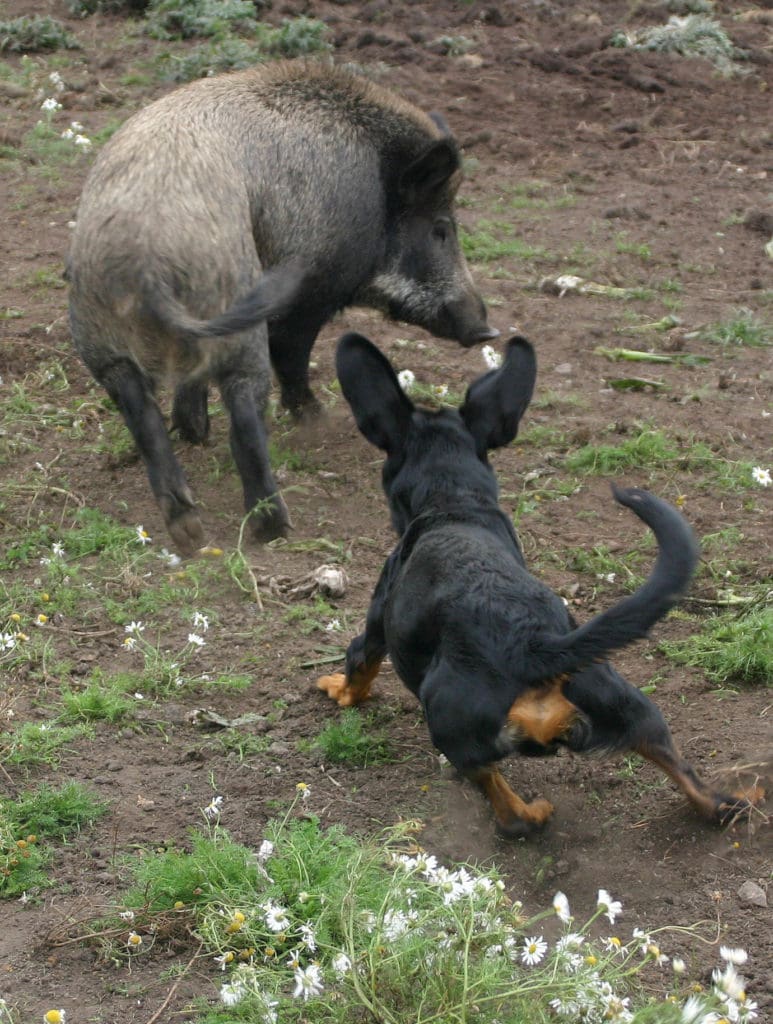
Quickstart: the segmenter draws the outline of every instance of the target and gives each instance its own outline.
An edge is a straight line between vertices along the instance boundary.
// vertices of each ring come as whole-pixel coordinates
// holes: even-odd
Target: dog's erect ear
[[[487,450],[507,445],[516,437],[520,421],[531,400],[536,380],[536,356],[533,348],[527,339],[516,335],[508,342],[506,354],[501,367],[482,376],[469,387],[460,414],[475,441],[478,457],[484,457]]]
[[[403,390],[389,361],[366,337],[353,333],[343,335],[338,344],[336,362],[337,373],[343,393],[351,408],[359,429],[370,442],[392,455],[402,445],[415,407]]]

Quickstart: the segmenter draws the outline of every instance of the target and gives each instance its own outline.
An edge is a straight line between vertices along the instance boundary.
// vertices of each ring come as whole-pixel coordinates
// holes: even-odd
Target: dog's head
[[[389,361],[367,338],[350,332],[340,339],[337,352],[337,371],[343,392],[351,407],[359,429],[368,440],[386,453],[382,480],[396,531],[402,534],[412,519],[426,508],[430,501],[445,502],[450,509],[467,493],[498,500],[497,484],[487,458],[488,451],[509,444],[517,435],[519,422],[531,399],[536,377],[536,360],[533,348],[525,338],[517,336],[510,339],[502,365],[476,379],[468,389],[463,405],[457,410],[432,411],[416,407],[402,388]]]

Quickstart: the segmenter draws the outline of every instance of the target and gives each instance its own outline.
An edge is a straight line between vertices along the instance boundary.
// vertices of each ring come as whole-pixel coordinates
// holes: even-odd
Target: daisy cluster
[[[604,932],[623,915],[623,905],[604,889],[598,890],[595,909],[582,926],[574,920],[566,894],[557,892],[549,909],[527,918],[520,902],[511,900],[497,875],[468,866],[449,868],[421,850],[382,854],[378,869],[381,885],[359,888],[354,868],[347,907],[339,906],[322,894],[288,889],[284,858],[296,859],[297,849],[285,848],[282,830],[271,839],[264,839],[254,857],[266,888],[245,906],[211,905],[209,923],[201,932],[221,947],[213,963],[226,974],[218,993],[223,1006],[237,1006],[257,1024],[276,1024],[285,1001],[333,1000],[338,1006],[357,1001],[361,992],[384,992],[407,1005],[420,989],[425,1010],[433,1006],[451,1017],[478,992],[480,1024],[502,1024],[502,1016],[515,1001],[534,999],[538,990],[544,1010],[557,1020],[621,1024],[635,1020],[629,981],[644,969],[657,972],[668,999],[668,1019],[686,1024],[746,1024],[757,1019],[756,1004],[748,998],[737,967],[747,959],[745,951],[722,947],[723,967],[715,971],[711,991],[699,994],[685,986],[685,962],[662,951],[657,932],[634,927],[628,940]],[[207,816],[219,822],[222,804],[216,797]],[[299,784],[295,802],[308,799],[309,787]],[[395,1006],[385,1003],[384,1010],[394,1012]]]
[[[142,621],[132,621],[125,625],[122,646],[127,651],[140,653],[144,657],[146,668],[151,675],[162,674],[166,680],[176,687],[181,687],[185,681],[182,674],[182,669],[196,652],[207,644],[204,635],[209,629],[209,617],[196,610],[191,617],[192,630],[188,632],[186,642],[176,655],[170,656],[163,653],[145,637],[146,627]]]

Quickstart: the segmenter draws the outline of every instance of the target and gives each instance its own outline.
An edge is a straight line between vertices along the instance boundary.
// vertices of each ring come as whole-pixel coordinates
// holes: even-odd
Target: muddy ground
[[[668,4],[581,1],[275,3],[269,21],[305,12],[329,23],[337,59],[376,67],[382,81],[422,107],[443,112],[464,149],[468,172],[458,216],[470,233],[487,220],[498,238],[520,238],[530,250],[472,266],[503,338],[516,328],[535,341],[540,381],[523,442],[494,456],[505,508],[512,511],[544,482],[567,480],[562,457],[586,443],[617,442],[652,424],[679,439],[698,438],[726,459],[771,467],[771,369],[769,348],[710,345],[698,332],[744,308],[771,322],[773,265],[763,249],[773,233],[773,9],[732,2],[716,4],[722,24],[745,54],[743,75],[720,77],[708,62],[607,47],[612,31],[666,20]],[[747,974],[762,1020],[773,1019],[773,935],[769,909],[745,904],[737,894],[743,882],[770,883],[770,835],[762,815],[726,831],[706,827],[650,766],[569,756],[508,762],[506,773],[517,792],[545,795],[557,806],[551,827],[528,843],[499,841],[476,793],[443,776],[414,700],[386,668],[370,707],[389,740],[392,761],[365,769],[324,765],[307,744],[338,711],[314,686],[328,652],[359,630],[381,564],[393,543],[379,483],[379,463],[332,388],[334,342],[346,327],[363,331],[424,384],[446,384],[458,393],[484,368],[481,356],[357,309],[325,327],[315,349],[314,385],[329,411],[317,428],[293,431],[284,419],[273,426],[283,451],[294,453],[281,470],[298,545],[248,549],[256,576],[300,578],[322,562],[343,558],[351,586],[335,607],[341,633],[288,621],[289,597],[262,584],[262,612],[224,574],[201,670],[251,673],[253,685],[238,694],[186,691],[138,710],[139,727],[98,726],[95,740],[73,746],[57,772],[16,773],[15,785],[65,777],[86,781],[111,800],[110,814],[55,855],[56,885],[27,904],[0,906],[0,992],[27,1022],[60,1005],[70,1020],[120,1024],[151,1019],[173,983],[166,971],[191,951],[171,949],[137,961],[130,975],[77,944],[61,944],[70,922],[101,911],[120,889],[119,856],[137,847],[183,840],[216,785],[225,798],[224,824],[246,844],[259,842],[264,824],[305,780],[320,820],[367,834],[405,817],[423,821],[422,843],[441,858],[495,862],[515,895],[536,911],[562,888],[578,914],[591,908],[602,885],[625,904],[625,926],[711,922],[702,935],[751,950]],[[27,381],[39,360],[59,359],[69,382],[68,399],[99,396],[69,347],[65,289],[40,284],[61,273],[71,218],[89,161],[85,159],[50,184],[31,166],[0,162],[2,306],[24,312],[0,323],[2,389]],[[699,671],[676,666],[658,651],[657,641],[688,636],[716,609],[716,578],[704,571],[684,608],[693,615],[661,623],[652,641],[621,654],[616,663],[635,684],[651,685],[684,753],[709,778],[764,774],[771,737],[771,691],[710,683]],[[11,538],[40,521],[67,523],[79,504],[97,507],[129,526],[142,523],[158,548],[168,543],[139,462],[96,453],[64,435],[40,429],[35,447],[0,463],[0,482],[35,480],[35,462],[47,467],[46,484],[3,506],[2,527]],[[621,557],[643,537],[610,499],[608,478],[589,475],[570,497],[542,493],[524,506],[517,525],[530,563],[586,617],[623,595],[622,585],[573,569],[570,551],[604,544]],[[92,130],[124,117],[169,87],[126,76],[148,66],[159,46],[119,17],[71,18],[62,2],[2,4],[2,17],[35,11],[62,18],[83,46],[67,57],[61,126],[77,119]],[[628,470],[621,479],[679,500],[700,536],[736,526],[741,535],[732,557],[747,585],[769,575],[770,493],[760,488],[720,490],[706,470]],[[64,616],[50,625],[72,662],[66,681],[22,673],[8,680],[17,720],[50,716],[52,687],[84,678],[98,663],[108,674],[130,666],[120,628],[92,608],[87,627]],[[180,449],[212,545],[233,551],[240,521],[239,484],[228,464],[226,426],[220,411],[208,449]],[[264,751],[241,759],[191,722],[189,712],[203,706],[225,716],[271,712]],[[710,354],[714,361],[700,366],[612,364],[593,352],[601,344]],[[566,271],[607,284],[648,289],[626,303],[600,295],[550,294],[538,282]],[[0,93],[0,129],[13,147],[40,115],[33,96]],[[206,962],[193,966],[159,1020],[193,1020],[186,1008],[192,995],[216,991],[217,972]],[[663,944],[686,957],[705,980],[718,948],[682,936]],[[617,392],[607,379],[634,375],[656,378],[663,387]],[[670,332],[637,334],[629,328],[675,314],[680,323]],[[463,36],[473,44],[465,54],[449,54],[441,38]],[[153,623],[181,631],[172,608]],[[85,429],[92,441],[101,420],[115,415],[102,409]],[[59,402],[39,387],[38,401]]]

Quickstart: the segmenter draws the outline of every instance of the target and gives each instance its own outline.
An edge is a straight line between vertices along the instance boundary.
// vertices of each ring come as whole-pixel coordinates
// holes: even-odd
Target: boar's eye
[[[442,217],[435,220],[432,227],[432,234],[433,238],[440,242],[444,242],[448,240],[452,233],[452,224],[450,218]]]

